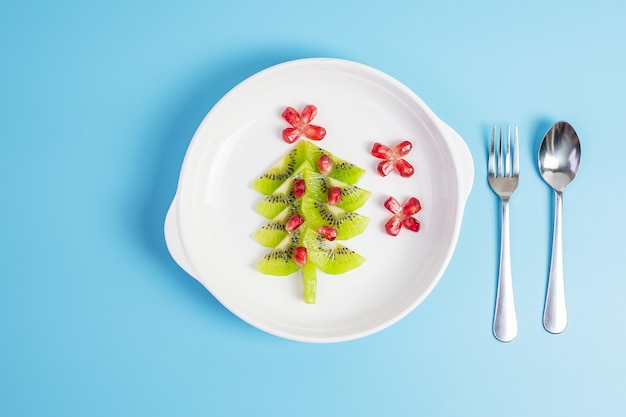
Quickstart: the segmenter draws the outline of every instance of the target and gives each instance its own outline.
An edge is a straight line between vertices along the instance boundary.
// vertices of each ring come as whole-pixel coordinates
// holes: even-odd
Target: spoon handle
[[[496,302],[494,317],[493,330],[494,336],[499,340],[503,342],[510,342],[517,336],[518,328],[515,309],[512,282],[511,262],[510,255],[509,220],[509,204],[508,199],[502,201],[502,220],[501,233],[500,266],[498,280]]]
[[[567,324],[567,314],[565,298],[563,266],[562,239],[562,212],[563,200],[561,191],[555,191],[554,231],[553,236],[551,260],[550,268],[543,320],[545,329],[552,333],[560,333],[564,331]]]

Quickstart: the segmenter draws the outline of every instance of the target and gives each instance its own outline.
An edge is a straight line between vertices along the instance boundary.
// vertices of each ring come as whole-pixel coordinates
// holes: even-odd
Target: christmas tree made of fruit
[[[290,144],[300,140],[286,155],[252,184],[252,188],[265,196],[254,208],[269,221],[252,236],[256,241],[271,249],[256,265],[257,270],[266,274],[284,276],[302,270],[304,285],[304,299],[306,303],[315,303],[317,287],[317,269],[329,274],[340,274],[360,266],[366,258],[337,242],[349,239],[363,232],[369,223],[369,218],[355,213],[368,199],[371,193],[354,185],[364,173],[364,169],[337,157],[314,144],[310,140],[320,141],[327,134],[323,127],[309,124],[318,111],[314,105],[306,105],[300,114],[292,106],[285,109],[281,115],[291,126],[283,130],[283,140]]]

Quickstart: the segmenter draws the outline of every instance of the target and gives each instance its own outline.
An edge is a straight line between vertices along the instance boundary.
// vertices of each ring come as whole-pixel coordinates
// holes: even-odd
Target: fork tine
[[[513,174],[512,172],[513,177],[518,177],[519,175],[519,155],[518,134],[518,129],[517,125],[515,125],[514,132],[514,142],[513,169]]]
[[[488,164],[488,175],[490,176],[494,176],[494,178],[496,173],[495,162],[495,143],[496,127],[497,126],[493,125],[491,139],[490,144]]]
[[[502,143],[503,135],[503,128],[504,127],[500,126],[500,131],[498,147],[497,164],[497,177],[502,177],[504,173],[503,154],[503,141]]]
[[[504,164],[505,165],[504,170],[503,176],[506,177],[510,177],[512,173],[511,170],[511,143],[510,139],[511,135],[511,128],[509,124],[507,129],[506,146],[506,150]]]

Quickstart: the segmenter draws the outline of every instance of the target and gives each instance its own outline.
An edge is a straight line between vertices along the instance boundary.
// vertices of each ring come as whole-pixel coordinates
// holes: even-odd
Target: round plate
[[[178,248],[170,251],[183,268],[195,277],[227,308],[243,320],[262,330],[287,339],[309,342],[339,342],[366,336],[393,324],[410,312],[430,293],[445,271],[456,245],[464,207],[473,179],[473,163],[466,144],[454,131],[438,119],[419,97],[393,78],[368,66],[344,60],[316,58],[288,62],[266,69],[245,80],[223,97],[206,116],[196,132],[185,157],[176,197],[169,217],[176,217],[166,229],[168,244]],[[357,213],[370,217],[371,222],[363,234],[341,243],[366,257],[366,261],[358,268],[342,275],[327,275],[318,270],[317,303],[304,303],[301,272],[286,276],[268,276],[257,272],[253,266],[269,251],[250,236],[266,222],[253,208],[264,197],[251,188],[251,183],[291,149],[281,138],[281,130],[289,125],[279,116],[287,105],[300,110],[307,104],[316,104],[319,113],[312,123],[326,127],[327,136],[315,145],[368,170],[357,185],[373,192],[369,200]],[[402,178],[395,172],[384,178],[375,173],[378,160],[369,154],[374,141],[392,145],[408,139],[415,145],[406,158],[416,169],[412,178]],[[402,203],[412,196],[420,199],[423,209],[415,216],[423,226],[417,234],[404,228],[396,238],[386,234],[382,225],[392,215],[382,205],[390,195]]]

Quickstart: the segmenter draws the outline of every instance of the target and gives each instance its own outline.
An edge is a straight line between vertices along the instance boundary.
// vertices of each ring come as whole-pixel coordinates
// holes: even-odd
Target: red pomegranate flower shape
[[[387,233],[392,236],[397,236],[403,226],[411,231],[418,232],[420,229],[420,222],[413,217],[412,216],[421,210],[421,203],[417,198],[411,197],[402,207],[395,198],[389,197],[384,203],[385,208],[394,214],[385,224],[384,226]]]
[[[383,160],[378,164],[377,171],[382,177],[387,176],[395,168],[402,177],[409,177],[413,175],[414,171],[414,167],[402,157],[406,156],[412,148],[412,142],[405,140],[397,145],[392,149],[380,143],[375,143],[372,148],[371,153],[373,156]]]
[[[294,143],[303,135],[309,139],[318,141],[323,139],[326,135],[326,131],[323,127],[310,124],[310,122],[317,114],[317,108],[313,105],[306,105],[300,113],[292,107],[287,107],[282,113],[282,117],[292,126],[282,130],[282,136],[284,141],[290,144]]]

